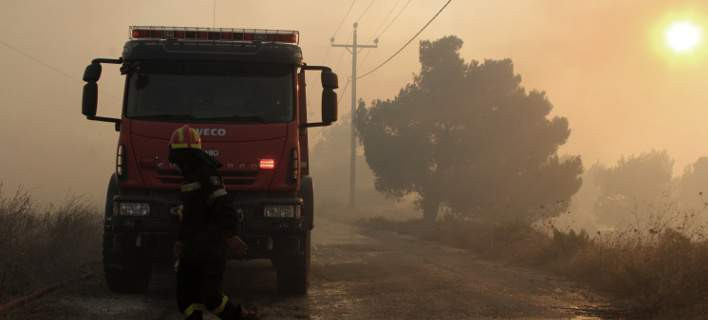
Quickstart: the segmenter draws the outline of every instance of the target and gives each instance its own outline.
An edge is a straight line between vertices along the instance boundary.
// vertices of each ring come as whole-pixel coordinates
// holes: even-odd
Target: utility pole
[[[350,208],[355,208],[355,175],[356,153],[356,134],[354,125],[354,116],[356,111],[357,97],[357,57],[360,49],[369,48],[378,48],[378,39],[375,39],[373,45],[358,44],[357,31],[358,23],[353,24],[353,44],[334,44],[334,38],[331,39],[332,43],[332,47],[340,47],[344,48],[352,54],[351,92],[351,124],[350,169],[350,177],[349,204]]]

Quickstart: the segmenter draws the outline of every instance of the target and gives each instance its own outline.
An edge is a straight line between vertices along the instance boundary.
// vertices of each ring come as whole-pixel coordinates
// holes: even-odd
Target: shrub
[[[687,236],[686,223],[681,223],[674,229],[665,224],[660,228],[655,226],[648,230],[631,229],[606,237],[592,237],[584,231],[563,231],[553,228],[547,234],[524,223],[487,224],[465,220],[443,220],[431,226],[419,220],[396,222],[380,218],[373,218],[361,223],[364,227],[390,230],[410,234],[416,234],[428,240],[432,240],[456,247],[466,248],[486,257],[500,259],[511,262],[537,266],[587,285],[607,295],[624,308],[628,307],[641,315],[673,314],[687,310],[700,309],[696,307],[708,303],[704,294],[708,291],[708,240],[694,235]]]
[[[102,221],[96,210],[78,198],[71,199],[61,206],[52,206],[41,208],[35,205],[29,193],[21,189],[9,196],[5,195],[0,187],[0,256],[4,257],[0,262],[0,299],[5,299],[18,294],[23,294],[38,287],[57,281],[57,274],[69,277],[76,273],[80,266],[98,259]]]

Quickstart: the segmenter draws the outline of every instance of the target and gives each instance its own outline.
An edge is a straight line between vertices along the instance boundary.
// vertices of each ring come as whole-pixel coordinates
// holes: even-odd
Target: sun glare
[[[666,30],[665,35],[666,45],[675,52],[680,53],[691,52],[702,40],[702,31],[700,27],[693,23],[688,21],[679,21],[671,24]]]

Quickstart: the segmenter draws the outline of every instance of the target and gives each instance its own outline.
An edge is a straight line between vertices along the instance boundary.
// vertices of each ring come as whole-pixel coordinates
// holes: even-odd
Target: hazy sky
[[[586,164],[598,161],[608,163],[616,161],[620,156],[655,149],[666,149],[677,161],[677,169],[708,153],[708,94],[708,50],[701,48],[692,55],[680,57],[668,53],[659,41],[667,21],[688,17],[708,27],[708,6],[705,1],[624,1],[610,0],[576,1],[535,0],[497,1],[456,0],[421,36],[423,40],[454,34],[464,39],[463,57],[469,60],[512,58],[525,86],[546,91],[555,106],[554,113],[569,118],[572,136],[562,152],[582,155]],[[0,44],[0,98],[4,102],[0,114],[0,145],[5,146],[0,164],[0,180],[4,181],[6,192],[21,184],[36,192],[40,198],[57,201],[69,193],[84,194],[93,201],[102,198],[108,176],[113,171],[116,135],[110,124],[86,121],[80,114],[81,73],[93,57],[118,57],[132,25],[212,26],[213,0],[111,1],[98,0],[60,1],[3,0],[0,15],[0,40],[22,50],[60,70],[61,74]],[[350,4],[351,0],[236,1],[216,0],[215,23],[221,27],[262,27],[300,30],[305,60],[310,64],[333,65],[343,83],[351,71],[349,55],[338,48],[329,48],[329,40]],[[366,71],[395,51],[443,4],[445,0],[412,0],[411,4],[380,40],[380,48],[372,50],[361,63],[360,73]],[[360,95],[367,101],[394,96],[419,68],[416,42],[385,67],[359,84]],[[370,42],[395,4],[400,8],[407,0],[376,0],[360,21],[360,40]],[[117,68],[107,67],[100,85],[102,94],[99,114],[118,115],[121,84]],[[372,0],[358,0],[350,16],[336,36],[338,42],[350,41],[352,22],[360,17]],[[349,104],[343,104],[342,113],[348,112]]]

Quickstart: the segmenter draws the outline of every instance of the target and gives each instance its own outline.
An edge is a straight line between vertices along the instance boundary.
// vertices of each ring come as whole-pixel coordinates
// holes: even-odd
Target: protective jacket
[[[180,197],[183,205],[183,216],[178,238],[184,245],[181,259],[217,260],[225,259],[225,244],[224,239],[238,234],[241,218],[234,209],[233,204],[224,187],[223,181],[217,171],[217,166],[205,162],[204,164],[189,172],[184,173],[185,182],[181,187]]]

